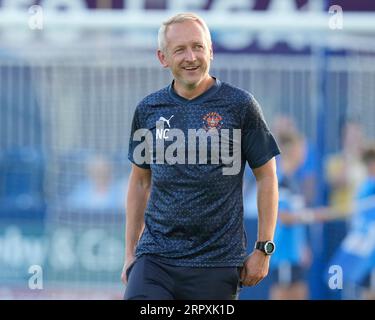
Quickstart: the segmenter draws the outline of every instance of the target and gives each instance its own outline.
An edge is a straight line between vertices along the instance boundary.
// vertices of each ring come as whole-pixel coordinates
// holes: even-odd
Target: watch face
[[[266,253],[269,254],[273,253],[274,249],[275,249],[275,245],[271,242],[268,242],[266,243],[264,248]]]

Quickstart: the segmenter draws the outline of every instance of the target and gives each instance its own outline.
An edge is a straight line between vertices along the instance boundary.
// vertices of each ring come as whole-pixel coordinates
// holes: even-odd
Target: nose
[[[191,62],[189,61],[194,61],[196,60],[196,56],[194,52],[191,48],[187,48],[187,50],[185,52],[185,60]]]

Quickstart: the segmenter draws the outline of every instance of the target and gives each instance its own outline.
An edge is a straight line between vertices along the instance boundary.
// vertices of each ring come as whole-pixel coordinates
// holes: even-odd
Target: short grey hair
[[[211,46],[212,44],[210,32],[208,27],[204,20],[201,17],[194,13],[190,13],[188,12],[186,13],[180,13],[171,17],[163,23],[159,29],[158,36],[158,48],[163,52],[165,52],[166,46],[166,33],[168,26],[169,26],[176,23],[181,23],[185,21],[195,21],[200,24],[203,29],[204,32],[209,45]]]

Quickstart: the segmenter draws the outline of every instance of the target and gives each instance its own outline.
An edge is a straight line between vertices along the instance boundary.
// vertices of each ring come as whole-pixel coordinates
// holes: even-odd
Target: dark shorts
[[[306,281],[306,271],[302,266],[290,264],[291,263],[282,263],[284,264],[280,264],[277,268],[272,269],[270,273],[270,277],[273,284],[277,285],[281,285],[288,286],[299,282],[303,282]]]
[[[183,267],[170,265],[159,261],[154,257],[147,255],[142,255],[127,269],[128,281],[124,296],[124,300],[205,300],[209,299],[216,300],[231,300],[238,299],[240,278],[240,267],[207,267],[203,268],[193,267]]]

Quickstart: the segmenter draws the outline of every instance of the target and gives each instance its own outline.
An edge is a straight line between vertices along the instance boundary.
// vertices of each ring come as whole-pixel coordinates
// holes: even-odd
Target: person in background
[[[341,267],[344,281],[343,286],[344,292],[348,298],[358,298],[357,294],[362,299],[375,299],[375,144],[364,148],[362,155],[362,159],[366,169],[366,175],[363,181],[357,190],[353,204],[354,212],[351,216],[350,226],[349,231],[329,263],[329,265],[337,265]]]
[[[270,298],[274,300],[300,300],[308,298],[308,290],[306,282],[306,269],[310,262],[310,254],[307,241],[306,224],[312,222],[314,218],[313,213],[305,207],[306,203],[304,196],[299,186],[300,182],[297,177],[296,173],[304,159],[303,138],[295,132],[284,132],[279,137],[279,142],[282,155],[278,159],[279,201],[279,206],[278,221],[275,233],[275,243],[277,248],[271,260],[270,270],[273,283],[271,287]]]
[[[358,196],[358,204],[357,208],[365,228],[366,234],[365,241],[370,243],[367,253],[366,264],[367,267],[362,282],[360,283],[362,287],[362,298],[370,300],[375,300],[375,142],[370,146],[365,148],[362,157],[363,162],[365,165],[367,174],[359,189]]]
[[[361,160],[361,154],[363,150],[364,139],[362,129],[359,123],[352,121],[348,121],[343,128],[342,139],[342,150],[328,157],[325,166],[325,173],[329,191],[328,202],[328,206],[331,212],[331,217],[335,216],[339,218],[345,218],[349,216],[353,213],[353,209],[355,193],[365,176],[365,168],[363,163]]]
[[[316,149],[313,143],[306,138],[299,130],[293,118],[287,115],[282,115],[280,114],[275,116],[272,126],[277,142],[283,135],[299,135],[300,152],[301,160],[295,171],[295,175],[302,193],[305,199],[307,207],[313,207],[317,205],[316,193],[317,185],[317,160]]]
[[[115,182],[113,178],[111,164],[104,156],[96,156],[89,160],[86,167],[87,179],[78,184],[73,190],[68,199],[68,204],[70,208],[88,210],[102,210],[121,209],[123,206],[123,196],[125,189],[125,184],[120,182]]]

